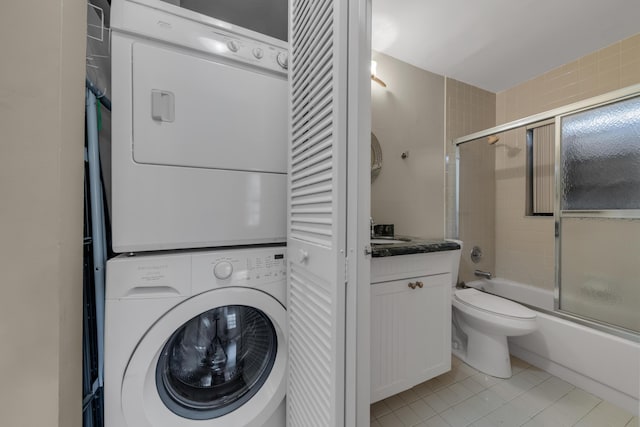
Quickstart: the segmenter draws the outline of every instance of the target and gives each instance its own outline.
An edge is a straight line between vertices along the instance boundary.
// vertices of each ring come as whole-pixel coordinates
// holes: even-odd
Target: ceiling
[[[426,70],[453,78],[493,92],[502,91],[601,48],[640,32],[640,0],[373,0],[372,49],[381,52]],[[383,70],[379,72],[384,80]]]

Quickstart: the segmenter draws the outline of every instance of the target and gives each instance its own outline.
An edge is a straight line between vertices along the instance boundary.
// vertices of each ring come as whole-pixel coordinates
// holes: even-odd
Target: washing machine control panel
[[[286,280],[286,247],[281,247],[264,249],[240,250],[225,252],[205,252],[192,256],[192,282],[196,288],[194,291],[199,292],[216,287],[235,286],[259,287],[270,283]]]
[[[233,272],[233,264],[228,261],[221,261],[216,263],[213,271],[214,275],[217,279],[224,280],[230,278]]]
[[[260,256],[248,257],[246,260],[246,279],[249,284],[266,283],[286,278],[286,273],[285,252],[283,247],[282,253],[275,253],[264,256]]]

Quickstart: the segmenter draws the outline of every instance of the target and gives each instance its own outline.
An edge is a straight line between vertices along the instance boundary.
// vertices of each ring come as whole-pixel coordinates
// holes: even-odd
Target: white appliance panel
[[[185,138],[178,139],[180,146],[165,135],[167,126],[153,131],[142,154],[134,153],[134,145],[138,149],[139,138],[134,142],[134,123],[139,119],[147,122],[147,126],[156,125],[150,117],[151,85],[146,85],[147,91],[142,106],[132,102],[139,83],[133,77],[135,67],[133,61],[134,45],[145,44],[148,49],[142,50],[155,58],[159,55],[178,68],[178,58],[187,57],[176,48],[172,52],[165,45],[113,31],[112,39],[113,94],[112,133],[112,243],[114,252],[129,252],[284,242],[286,238],[286,173],[215,169],[210,165],[223,165],[217,160],[221,150],[213,150],[205,136],[214,135],[218,131],[205,127],[214,121],[208,118],[205,124],[197,124],[200,130],[185,128],[188,136],[200,135],[190,141]],[[239,167],[240,154],[244,155],[245,169],[284,170],[285,154],[279,160],[275,153],[286,149],[286,137],[267,139],[263,136],[252,144],[244,142],[244,153],[228,141],[223,150],[229,149],[231,154],[224,154],[233,167]],[[199,100],[190,99],[191,107],[186,110],[181,105],[187,92],[191,97],[196,84],[175,83],[180,90],[173,88],[176,105],[173,123],[160,123],[180,126],[195,122],[186,116],[206,103],[204,96],[198,95]],[[196,63],[201,64],[200,79],[211,69],[218,70],[221,64],[212,65],[213,55],[209,59],[193,58]],[[252,74],[258,80],[268,78],[270,85],[278,86],[283,83],[282,77],[270,76],[265,72]],[[138,80],[153,79],[158,67],[150,67],[148,75],[136,75]],[[245,124],[236,132],[250,136],[252,124]],[[286,133],[286,118],[281,118],[279,133]],[[260,91],[248,107],[265,99]],[[270,106],[261,113],[272,118],[274,107]],[[175,79],[186,76],[188,68],[184,64],[181,72]],[[203,82],[216,81],[218,75],[214,73]],[[134,112],[134,108],[146,108],[146,113]],[[248,72],[250,65],[245,65],[237,70]],[[194,111],[195,116],[204,117],[204,111]],[[286,89],[282,89],[282,96],[286,96]],[[268,165],[259,169],[257,164]],[[151,146],[157,142],[159,147]]]
[[[229,40],[255,41],[278,48],[286,54],[288,46],[287,42],[234,24],[199,13],[159,0],[112,0],[111,7],[111,28],[116,32],[140,35],[148,39],[157,40],[207,53],[217,53],[210,41],[221,36]],[[273,67],[277,71],[282,71],[282,67]],[[230,51],[228,56],[233,57],[235,53]]]
[[[142,43],[133,43],[133,158],[139,163],[252,171],[259,172],[286,173],[287,109],[287,79],[281,76],[222,63]],[[168,113],[166,119],[153,112],[153,92],[167,94],[160,102],[160,109]],[[262,55],[277,56],[276,49],[265,47]],[[226,45],[221,44],[221,49],[227,49]]]
[[[162,0],[165,2],[202,14],[282,40],[287,41],[287,0],[245,0],[241,1],[233,0]]]
[[[283,242],[286,237],[286,175],[253,173],[192,168],[171,168],[159,166],[146,166],[154,170],[141,170],[131,167],[124,173],[114,174],[113,181],[114,193],[112,226],[113,248],[115,252],[133,252],[163,249],[238,245],[243,244]]]
[[[285,406],[287,351],[287,327],[285,307],[286,277],[282,274],[286,269],[285,246],[211,251],[153,253],[130,256],[121,255],[107,262],[105,350],[105,427],[194,427],[206,425],[212,427],[283,427],[285,423]],[[265,314],[273,323],[278,339],[277,355],[267,380],[252,398],[228,414],[207,421],[182,417],[169,410],[159,398],[156,369],[161,349],[175,330],[196,316],[213,308],[240,305],[254,308]],[[216,275],[216,267],[226,263],[232,264],[228,277],[220,279]],[[171,294],[165,292],[168,288],[182,290]]]

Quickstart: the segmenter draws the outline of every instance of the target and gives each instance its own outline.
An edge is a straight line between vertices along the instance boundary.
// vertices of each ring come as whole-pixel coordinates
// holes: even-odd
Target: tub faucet
[[[485,278],[490,280],[491,278],[492,280],[492,274],[489,272],[484,271],[476,269],[474,272],[475,277],[476,276]]]

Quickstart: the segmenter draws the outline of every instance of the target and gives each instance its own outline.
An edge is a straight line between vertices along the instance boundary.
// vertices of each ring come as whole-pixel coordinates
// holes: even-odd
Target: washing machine
[[[285,421],[286,367],[287,363],[286,282],[285,246],[215,251],[167,252],[117,256],[107,263],[105,344],[104,410],[106,427],[284,427]]]
[[[118,253],[144,251],[275,243],[286,241],[286,207],[288,120],[287,0],[265,0],[248,5],[244,2],[179,0],[113,0],[111,4],[111,23],[112,87],[111,210],[113,250]],[[222,16],[225,21],[213,17]]]

